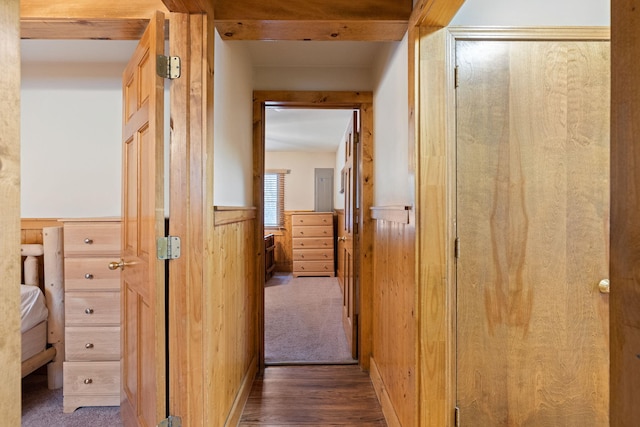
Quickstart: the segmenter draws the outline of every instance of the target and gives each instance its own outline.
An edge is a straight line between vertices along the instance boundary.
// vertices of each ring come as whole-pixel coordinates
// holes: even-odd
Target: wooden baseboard
[[[388,427],[402,427],[402,426],[394,408],[383,381],[376,363],[374,357],[370,357],[370,376],[376,394],[382,408],[383,414],[387,423]]]
[[[249,368],[244,377],[240,388],[237,394],[226,422],[224,426],[234,427],[238,425],[242,415],[244,408],[249,396],[253,383],[258,371],[257,357],[255,355],[250,364]]]

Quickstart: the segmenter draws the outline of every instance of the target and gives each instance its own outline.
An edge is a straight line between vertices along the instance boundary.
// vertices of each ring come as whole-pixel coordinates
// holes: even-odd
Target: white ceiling
[[[262,41],[232,41],[246,46],[254,67],[325,67],[370,68],[384,43],[366,42]],[[342,110],[296,109],[281,109],[268,111],[266,122],[266,151],[336,151],[351,115],[349,111]],[[120,63],[125,64],[135,48],[136,41],[76,40],[22,40],[21,45],[22,63],[81,63],[85,62],[100,63]]]

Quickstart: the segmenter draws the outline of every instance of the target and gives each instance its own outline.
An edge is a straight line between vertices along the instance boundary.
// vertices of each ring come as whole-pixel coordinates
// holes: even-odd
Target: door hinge
[[[359,224],[360,223],[356,222],[354,224],[354,234],[356,234],[357,235],[359,231]]]
[[[454,71],[454,88],[458,88],[459,84],[459,66],[455,66]]]
[[[454,423],[455,427],[460,427],[460,408],[456,406],[454,412]]]
[[[457,260],[460,256],[460,241],[459,237],[457,237],[455,238],[454,247],[454,255]]]
[[[168,236],[164,237],[157,238],[157,258],[160,260],[165,260],[176,259],[180,257],[180,238],[175,236]]]
[[[158,427],[182,427],[182,424],[181,417],[175,416],[169,416],[169,417],[161,421],[160,422],[157,426]]]
[[[157,75],[163,78],[170,79],[178,79],[181,75],[181,58],[177,56],[173,56],[157,55],[157,64],[156,69]]]
[[[359,132],[354,132],[354,143],[357,144],[360,142]]]

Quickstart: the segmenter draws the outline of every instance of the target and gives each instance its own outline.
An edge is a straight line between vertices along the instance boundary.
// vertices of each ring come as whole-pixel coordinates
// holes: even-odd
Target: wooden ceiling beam
[[[419,26],[430,27],[446,27],[466,0],[417,0],[410,18],[409,27],[412,28]]]
[[[394,41],[401,40],[405,33],[412,8],[412,0],[406,0],[284,0],[214,0],[215,16],[215,24],[222,38],[228,40],[340,40],[363,41]]]
[[[157,9],[167,14],[168,10],[162,0],[110,0],[106,2],[98,2],[94,0],[71,0],[65,1],[37,0],[20,0],[21,37],[29,39],[87,39],[132,40],[139,39],[147,24],[150,17]],[[192,0],[183,0],[187,2]]]

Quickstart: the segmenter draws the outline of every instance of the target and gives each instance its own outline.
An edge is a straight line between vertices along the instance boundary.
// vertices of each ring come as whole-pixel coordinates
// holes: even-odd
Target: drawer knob
[[[93,239],[87,238],[85,238],[84,241],[85,244],[93,244]]]
[[[90,308],[86,308],[85,311],[86,314],[90,315],[94,313],[94,309]]]
[[[84,379],[84,384],[92,384],[93,380],[90,378]]]
[[[86,349],[90,349],[94,348],[94,344],[92,343],[86,343],[85,346]]]
[[[84,277],[86,277],[84,278],[90,280],[94,278],[94,275],[90,273],[86,273]]]

